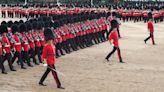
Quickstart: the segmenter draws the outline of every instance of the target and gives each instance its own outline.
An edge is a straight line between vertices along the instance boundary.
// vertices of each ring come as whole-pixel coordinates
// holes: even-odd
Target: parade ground
[[[121,34],[122,38],[119,41],[122,56],[124,63],[119,63],[119,61],[116,53],[111,57],[109,63],[105,59],[106,55],[112,50],[112,46],[110,45],[108,41],[83,49],[71,53],[61,57],[57,59],[57,65],[56,63],[57,70],[65,75],[58,74],[60,79],[65,88],[64,90],[58,89],[56,88],[56,84],[51,74],[49,74],[44,84],[48,85],[44,87],[37,85],[42,75],[46,68],[41,65],[35,65],[33,68],[29,67],[25,70],[20,69],[20,67],[15,63],[14,65],[18,72],[11,72],[8,67],[7,62],[5,62],[6,68],[8,75],[0,74],[0,92],[164,92],[164,22],[154,24],[155,32],[154,37],[155,35],[155,41],[157,45],[152,45],[151,40],[148,41],[146,45],[143,40],[150,34],[147,31],[147,23],[139,22],[136,23],[132,22],[126,22],[121,24],[120,29]]]

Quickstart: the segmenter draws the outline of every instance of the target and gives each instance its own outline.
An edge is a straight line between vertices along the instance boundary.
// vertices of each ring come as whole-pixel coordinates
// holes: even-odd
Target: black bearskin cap
[[[37,30],[41,30],[42,29],[42,25],[41,22],[37,22],[38,26],[37,24]]]
[[[2,25],[7,25],[6,21],[2,21],[1,24]]]
[[[8,27],[10,27],[14,24],[12,23],[14,22],[10,21],[7,23]]]
[[[117,28],[118,27],[118,23],[117,20],[112,20],[111,23],[111,28]]]
[[[26,32],[27,30],[27,28],[25,24],[23,23],[19,25],[19,29],[20,33]]]
[[[24,23],[24,21],[22,20],[20,20],[19,23]]]
[[[32,25],[33,25],[33,29],[36,30],[37,30],[38,26],[38,23],[37,22],[33,22]]]
[[[8,31],[7,26],[3,24],[1,25],[0,26],[0,34],[5,33],[9,32]]]
[[[51,40],[53,40],[54,39],[54,35],[51,29],[50,28],[46,28],[44,31],[44,36],[46,41]]]
[[[17,25],[15,24],[13,24],[11,28],[13,34],[14,33],[19,32],[19,29]]]
[[[117,15],[116,12],[112,12],[112,16],[116,16]]]
[[[33,27],[31,23],[30,22],[26,22],[27,31],[29,31],[33,29]]]
[[[153,12],[149,12],[148,15],[148,19],[152,19],[153,18],[152,13]]]

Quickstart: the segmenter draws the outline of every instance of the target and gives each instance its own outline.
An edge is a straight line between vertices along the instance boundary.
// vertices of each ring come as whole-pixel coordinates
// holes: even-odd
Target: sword
[[[64,73],[63,75],[63,73],[58,71],[55,69],[52,68],[48,66],[47,67],[54,71],[58,74],[63,76],[66,77]]]

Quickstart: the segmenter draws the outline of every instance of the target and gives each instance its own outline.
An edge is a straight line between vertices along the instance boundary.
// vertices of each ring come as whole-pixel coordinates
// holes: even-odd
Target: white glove
[[[45,67],[49,66],[47,64],[43,64],[44,68]]]
[[[114,44],[112,44],[110,45],[114,47]]]

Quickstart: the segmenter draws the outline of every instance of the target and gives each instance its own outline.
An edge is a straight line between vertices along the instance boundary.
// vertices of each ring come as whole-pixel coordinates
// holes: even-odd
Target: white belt
[[[6,45],[3,47],[10,47],[10,45]]]
[[[20,45],[22,43],[15,43],[15,45]]]

